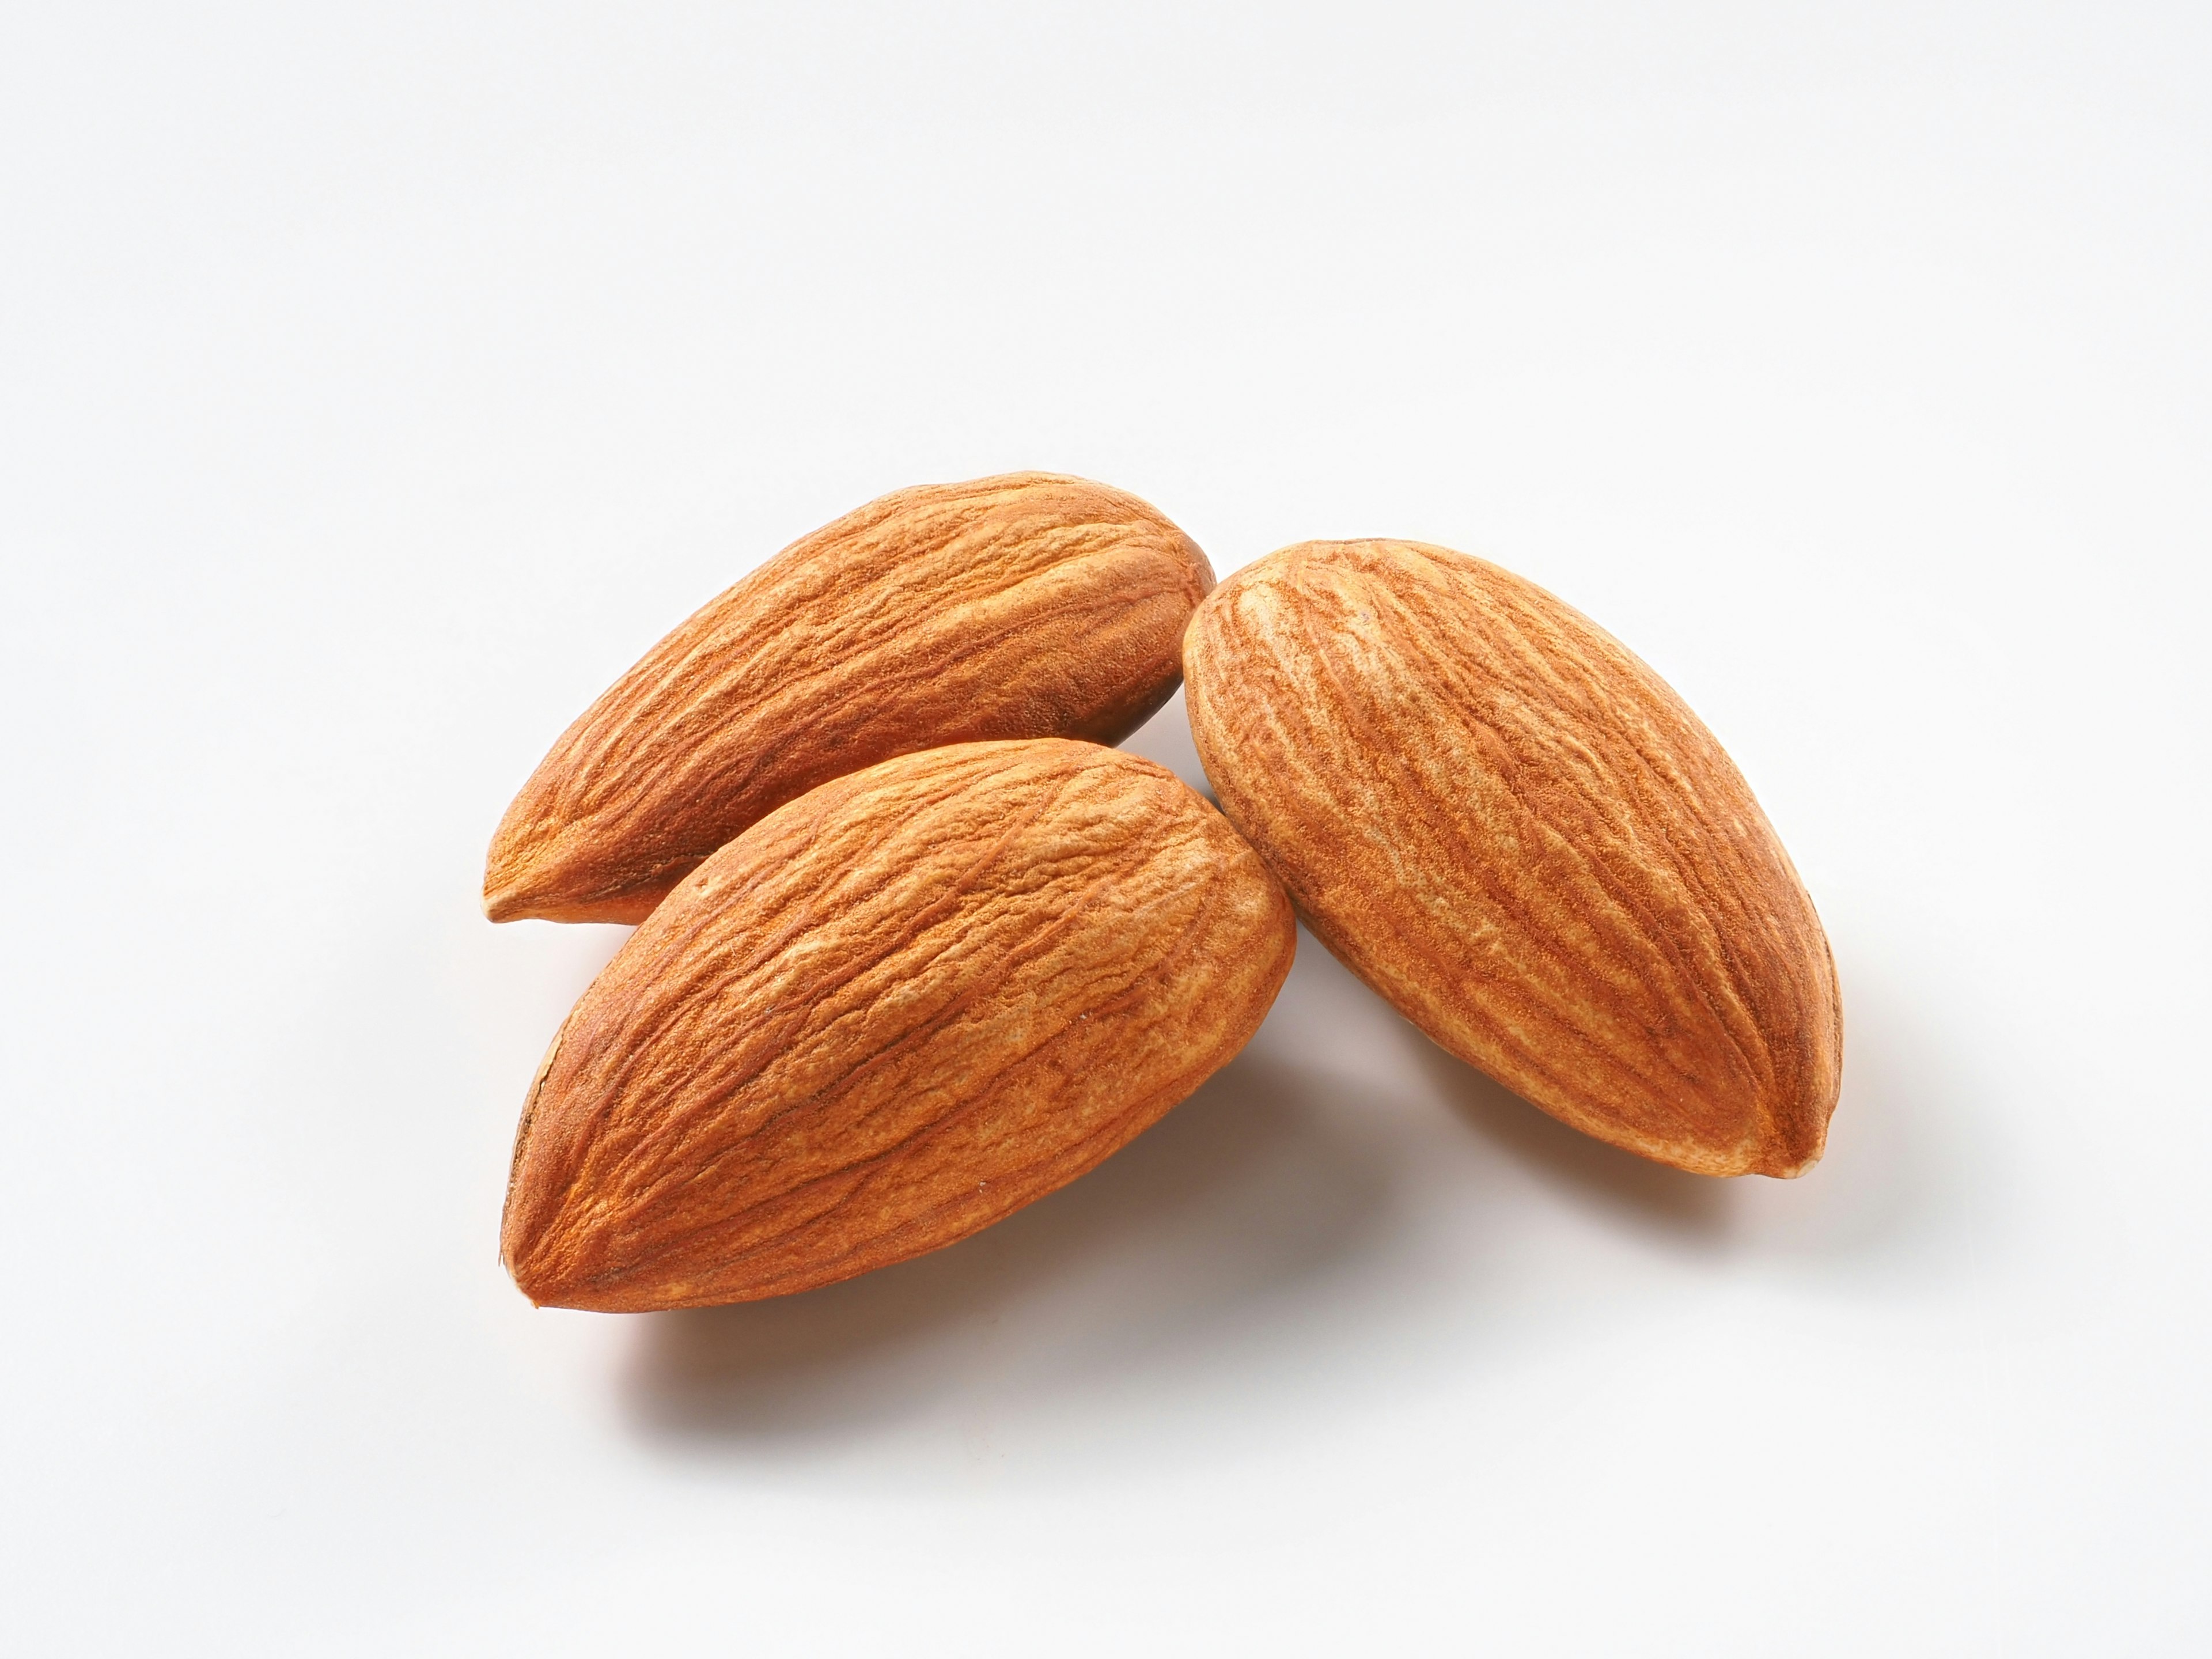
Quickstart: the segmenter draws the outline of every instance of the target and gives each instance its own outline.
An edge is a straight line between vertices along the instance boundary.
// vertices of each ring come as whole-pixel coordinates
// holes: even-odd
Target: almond
[[[484,907],[493,919],[636,921],[708,854],[771,811],[822,782],[896,755],[963,741],[1054,736],[1118,742],[1170,696],[1180,678],[1180,636],[1213,575],[1200,548],[1154,509],[1132,495],[1085,480],[1032,473],[894,492],[799,540],[708,605],[654,647],[571,726],[522,788],[497,830],[486,866]]]
[[[1547,592],[1492,564],[1440,548],[1391,541],[1310,542],[1280,550],[1227,579],[1201,605],[1185,642],[1186,696],[1196,746],[1221,804],[1334,953],[1440,1045],[1571,1126],[1649,1158],[1698,1173],[1797,1175],[1819,1158],[1841,1079],[1841,1013],[1832,960],[1814,906],[1752,792],[1712,735],[1659,677],[1610,635]]]
[[[599,1310],[642,1310],[749,1300],[836,1281],[957,1241],[1075,1178],[1150,1125],[1236,1054],[1258,1026],[1291,964],[1296,927],[1281,887],[1218,812],[1162,767],[1101,746],[1051,739],[962,745],[898,757],[824,785],[759,821],[701,866],[644,921],[566,1021],[533,1089],[519,1134],[501,1243],[514,1279],[535,1302]]]

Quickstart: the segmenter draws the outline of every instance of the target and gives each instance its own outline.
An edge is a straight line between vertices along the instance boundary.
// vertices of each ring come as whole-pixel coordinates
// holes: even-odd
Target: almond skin
[[[1495,565],[1441,548],[1391,541],[1310,542],[1283,550],[1228,578],[1201,605],[1185,642],[1187,699],[1196,747],[1224,811],[1278,874],[1316,933],[1340,959],[1441,1046],[1577,1129],[1649,1158],[1700,1174],[1796,1176],[1819,1158],[1841,1079],[1841,1012],[1832,957],[1813,904],[1752,792],[1713,736],[1659,677],[1607,634],[1550,594]]]
[[[951,1243],[1077,1177],[1153,1122],[1238,1051],[1259,1025],[1291,964],[1296,925],[1282,888],[1219,814],[1163,767],[1097,745],[1051,739],[962,745],[898,757],[824,785],[769,815],[708,860],[655,909],[579,1001],[539,1073],[519,1133],[501,1250],[517,1284],[538,1304],[631,1312],[747,1300],[828,1284]]]
[[[637,921],[708,854],[771,811],[824,781],[902,753],[972,740],[1057,736],[1117,743],[1163,704],[1178,684],[1182,632],[1214,579],[1202,551],[1171,523],[1137,497],[1085,480],[1031,473],[896,491],[799,540],[708,605],[650,651],[565,732],[507,809],[488,855],[483,903],[493,921]]]

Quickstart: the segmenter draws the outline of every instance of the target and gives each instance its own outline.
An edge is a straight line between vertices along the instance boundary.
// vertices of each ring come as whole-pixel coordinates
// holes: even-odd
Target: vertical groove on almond
[[[1187,696],[1196,746],[1222,804],[1333,951],[1440,1044],[1574,1127],[1648,1157],[1701,1173],[1796,1175],[1818,1159],[1840,1083],[1842,1016],[1827,941],[1808,896],[1749,787],[1711,733],[1652,671],[1595,625],[1547,592],[1488,562],[1420,544],[1364,541],[1297,544],[1237,572],[1202,603],[1185,641]]]

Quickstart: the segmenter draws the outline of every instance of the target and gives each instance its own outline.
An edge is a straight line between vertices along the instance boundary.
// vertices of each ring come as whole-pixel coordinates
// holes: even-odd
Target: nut
[[[1819,1158],[1841,1079],[1841,1015],[1832,960],[1813,903],[1747,785],[1711,734],[1656,673],[1595,624],[1541,589],[1490,563],[1434,546],[1373,540],[1302,543],[1236,573],[1201,605],[1185,641],[1187,696],[1195,744],[1224,811],[1283,882],[1316,933],[1350,968],[1443,1047],[1573,1127],[1649,1158],[1698,1173],[1798,1175]]]
[[[1291,967],[1296,927],[1281,887],[1216,811],[1162,767],[1094,744],[1049,739],[966,744],[897,757],[823,785],[758,822],[702,864],[654,910],[576,1005],[540,1072],[520,1130],[503,1227],[502,1254],[519,1285],[538,1304],[640,1311],[746,1300],[827,1284],[953,1243],[1075,1178],[1146,1128],[1235,1054],[1257,1028]]]
[[[492,919],[637,921],[708,855],[769,811],[823,782],[899,754],[964,741],[1052,736],[1118,742],[1166,701],[1178,683],[1180,636],[1213,577],[1200,550],[1155,510],[1131,495],[1089,481],[1031,473],[894,492],[799,540],[697,612],[647,653],[568,730],[526,784],[499,825],[486,866],[484,907]]]

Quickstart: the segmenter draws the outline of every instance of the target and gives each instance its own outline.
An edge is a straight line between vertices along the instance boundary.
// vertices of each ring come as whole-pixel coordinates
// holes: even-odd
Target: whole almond
[[[836,1281],[953,1243],[1075,1178],[1150,1125],[1236,1054],[1258,1026],[1291,967],[1296,928],[1282,889],[1218,813],[1162,767],[1091,744],[1042,740],[962,745],[898,757],[823,786],[769,816],[707,860],[655,909],[586,992],[562,1028],[533,1088],[519,1134],[503,1229],[503,1255],[518,1284],[536,1303],[605,1310],[641,1310],[749,1300]]]
[[[1437,1043],[1573,1127],[1650,1158],[1698,1173],[1797,1175],[1819,1158],[1841,1079],[1841,1015],[1832,957],[1813,905],[1750,788],[1711,733],[1658,676],[1603,630],[1546,592],[1491,563],[1437,547],[1389,541],[1306,543],[1281,550],[1230,577],[1201,605],[1185,643],[1188,702],[1196,747],[1222,805],[1333,951]]]
[[[1121,491],[1080,479],[1032,473],[896,491],[799,540],[716,599],[662,641],[572,725],[529,779],[499,825],[486,866],[484,907],[492,919],[636,921],[706,856],[767,813],[822,782],[899,754],[964,741],[1052,736],[1118,742],[1170,696],[1179,679],[1181,634],[1213,576],[1200,548],[1152,507]]]

